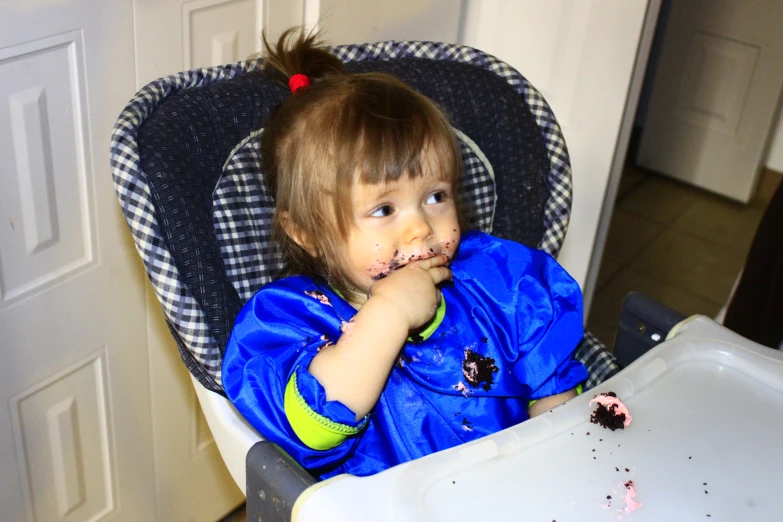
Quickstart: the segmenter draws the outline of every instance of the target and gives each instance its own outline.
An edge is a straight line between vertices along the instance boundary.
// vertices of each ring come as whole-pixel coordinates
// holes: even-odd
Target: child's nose
[[[407,221],[405,232],[405,238],[407,242],[426,239],[433,233],[428,219],[421,213],[418,212],[411,215]]]

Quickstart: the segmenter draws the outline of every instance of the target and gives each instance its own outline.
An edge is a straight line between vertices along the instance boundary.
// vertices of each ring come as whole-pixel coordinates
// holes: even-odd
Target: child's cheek
[[[459,235],[454,236],[450,236],[443,240],[442,253],[446,255],[451,261],[459,245]]]

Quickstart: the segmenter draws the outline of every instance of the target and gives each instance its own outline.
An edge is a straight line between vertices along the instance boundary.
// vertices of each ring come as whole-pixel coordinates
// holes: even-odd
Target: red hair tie
[[[290,89],[292,93],[303,87],[307,87],[310,83],[309,79],[306,75],[302,74],[295,74],[290,77],[288,84]]]

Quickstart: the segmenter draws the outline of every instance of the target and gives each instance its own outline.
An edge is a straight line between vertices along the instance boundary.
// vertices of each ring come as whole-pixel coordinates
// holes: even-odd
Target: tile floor
[[[697,313],[714,317],[726,302],[738,274],[743,265],[757,226],[769,200],[783,177],[780,173],[765,169],[755,197],[750,204],[744,205],[659,175],[651,174],[634,167],[627,167],[622,178],[588,322],[588,329],[609,346],[613,343],[622,300],[632,290],[640,291],[688,315]]]

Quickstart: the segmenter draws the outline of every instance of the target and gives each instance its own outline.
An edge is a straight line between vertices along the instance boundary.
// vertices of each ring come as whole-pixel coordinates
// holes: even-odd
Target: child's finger
[[[428,270],[432,268],[444,265],[448,262],[448,258],[445,254],[440,254],[423,260],[417,261],[414,264],[419,268],[423,269]]]
[[[431,268],[427,270],[427,274],[431,277],[434,284],[436,285],[444,281],[452,279],[452,272],[449,268],[441,266],[437,266]]]

